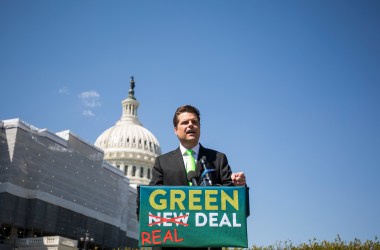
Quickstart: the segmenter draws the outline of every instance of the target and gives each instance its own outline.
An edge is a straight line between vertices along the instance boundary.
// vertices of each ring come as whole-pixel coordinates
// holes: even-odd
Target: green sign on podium
[[[178,186],[140,186],[140,220],[139,247],[146,247],[156,246],[177,247],[248,247],[246,218],[247,214],[246,209],[246,187],[226,187],[220,186],[204,187]]]

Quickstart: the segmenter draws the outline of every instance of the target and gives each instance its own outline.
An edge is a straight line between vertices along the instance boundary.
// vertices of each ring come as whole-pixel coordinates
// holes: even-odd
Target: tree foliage
[[[311,240],[307,243],[302,243],[298,245],[294,245],[291,241],[279,242],[272,245],[263,247],[254,245],[250,250],[380,250],[380,243],[377,237],[373,240],[367,240],[363,242],[359,239],[355,238],[355,239],[349,242],[344,242],[338,234],[333,243],[325,240],[319,241],[315,238]]]

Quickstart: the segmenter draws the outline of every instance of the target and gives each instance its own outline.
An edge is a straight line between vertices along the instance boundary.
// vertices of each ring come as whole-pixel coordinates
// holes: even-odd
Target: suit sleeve
[[[226,186],[234,186],[234,185],[231,178],[232,172],[230,166],[229,166],[227,158],[225,154],[221,154],[220,171],[219,175],[220,179],[221,185]]]
[[[149,184],[151,186],[163,185],[164,181],[163,180],[163,171],[161,166],[160,163],[159,157],[156,157],[154,165],[152,171],[152,178]]]

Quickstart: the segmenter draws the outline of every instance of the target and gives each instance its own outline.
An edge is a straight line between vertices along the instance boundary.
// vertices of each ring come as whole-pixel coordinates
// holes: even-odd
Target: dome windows
[[[144,176],[144,168],[142,167],[140,167],[140,178],[143,178]]]
[[[135,177],[136,173],[136,166],[133,166],[132,169],[132,177]]]

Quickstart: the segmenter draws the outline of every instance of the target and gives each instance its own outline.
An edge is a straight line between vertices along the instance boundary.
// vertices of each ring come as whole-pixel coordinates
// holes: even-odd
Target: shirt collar
[[[198,156],[200,147],[200,146],[199,142],[196,146],[191,149],[195,154],[196,155]],[[185,155],[186,150],[189,150],[181,145],[183,144],[180,144],[180,150],[182,155]]]

